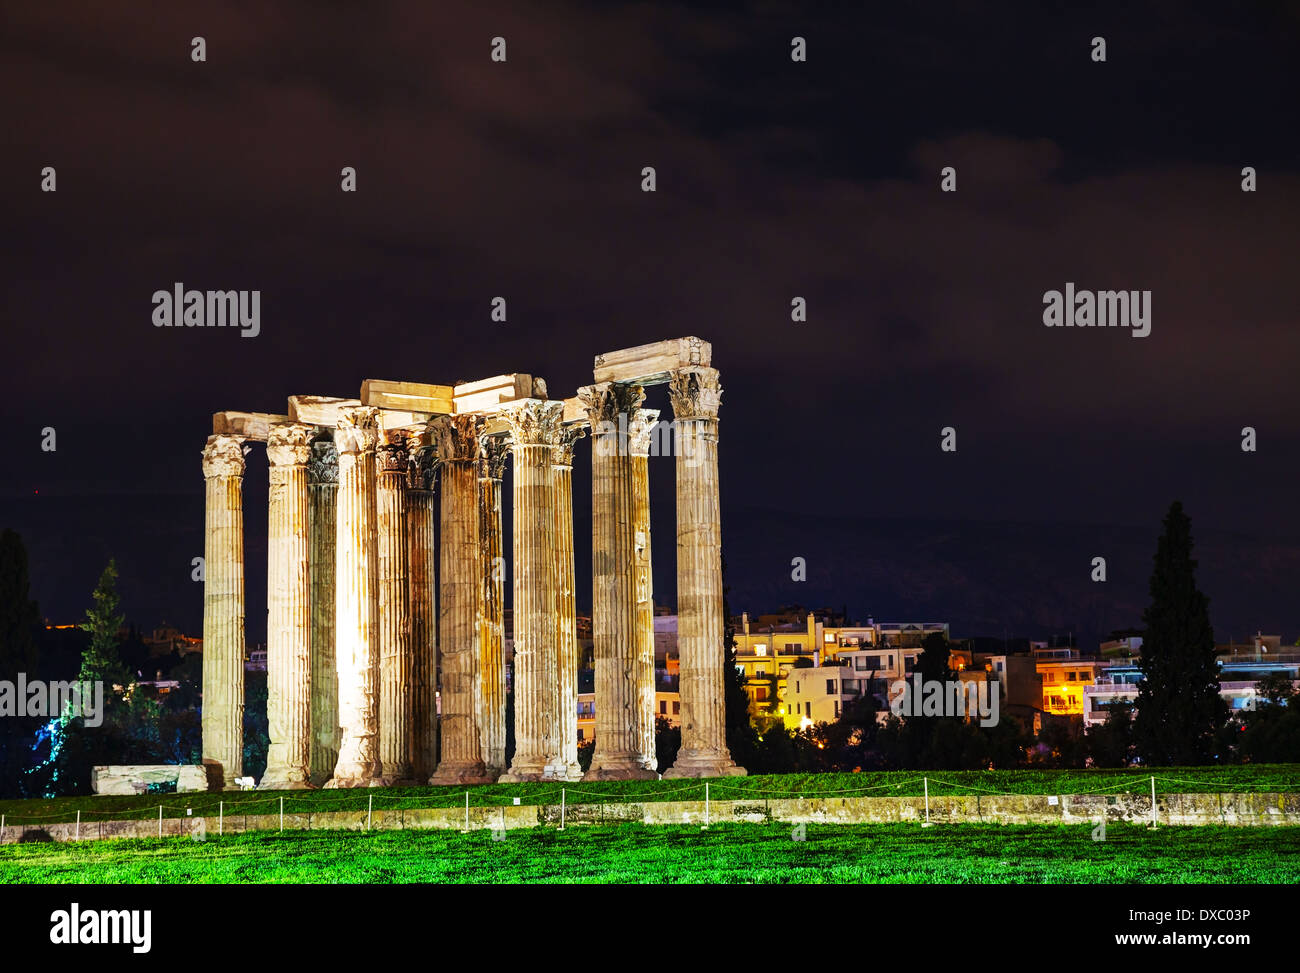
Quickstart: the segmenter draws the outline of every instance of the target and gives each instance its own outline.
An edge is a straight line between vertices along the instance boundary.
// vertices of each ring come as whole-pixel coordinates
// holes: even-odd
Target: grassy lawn
[[[1110,825],[1104,842],[1093,841],[1091,826],[1000,826],[808,825],[804,841],[793,840],[791,825],[718,825],[706,831],[696,827],[653,827],[630,825],[511,830],[497,840],[486,830],[462,834],[454,831],[249,833],[197,841],[183,838],[117,840],[77,844],[8,845],[0,848],[0,883],[300,883],[405,882],[798,883],[1300,883],[1300,828],[1171,827],[1150,831],[1135,825]]]
[[[908,771],[871,773],[767,775],[709,781],[711,798],[719,801],[804,796],[917,796],[923,793],[924,777],[928,776],[931,796],[985,793],[1044,794],[1149,793],[1151,775],[1155,774],[1157,793],[1300,791],[1300,764],[1219,767],[1100,770]],[[214,815],[220,800],[227,814],[269,814],[278,812],[283,795],[285,812],[364,810],[372,796],[375,809],[446,807],[463,805],[466,790],[438,787],[273,792],[254,791],[217,794],[165,794],[122,797],[82,797],[0,801],[0,809],[10,825],[73,821],[80,809],[87,820],[156,816],[161,803],[165,817],[184,817],[186,808]],[[469,788],[473,807],[510,805],[515,797],[523,804],[560,804],[562,786],[570,804],[633,801],[703,800],[704,781],[665,780],[566,784],[551,783],[487,785]]]

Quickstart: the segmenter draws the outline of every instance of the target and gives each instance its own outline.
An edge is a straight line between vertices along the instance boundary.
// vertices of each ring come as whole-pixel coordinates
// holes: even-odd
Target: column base
[[[516,761],[506,773],[500,776],[499,783],[516,783],[550,781],[577,781],[581,779],[581,769],[577,764],[569,765],[553,762],[543,763],[537,760],[533,760],[526,763]]]
[[[577,782],[583,779],[584,773],[581,767],[576,761],[572,763],[558,763],[547,767],[543,779],[548,781]]]
[[[413,786],[417,784],[417,779],[411,764],[404,764],[384,765],[381,772],[383,777],[389,779],[393,782],[392,786]]]
[[[361,777],[346,778],[334,777],[323,785],[323,789],[340,789],[374,787],[386,787],[393,786],[393,782],[389,779],[381,776]]]
[[[674,765],[666,770],[662,775],[665,779],[746,776],[747,772],[745,768],[737,766],[724,749],[723,751],[699,751],[695,752],[681,751]]]
[[[257,790],[307,790],[316,789],[316,785],[312,784],[309,780],[299,779],[285,779],[273,780],[265,778],[257,785]]]
[[[618,780],[649,780],[658,778],[656,771],[645,766],[646,761],[632,754],[614,755],[595,754],[590,767],[582,779],[587,781]]]
[[[428,781],[429,786],[444,786],[490,784],[496,780],[487,773],[487,769],[482,761],[443,761]]]

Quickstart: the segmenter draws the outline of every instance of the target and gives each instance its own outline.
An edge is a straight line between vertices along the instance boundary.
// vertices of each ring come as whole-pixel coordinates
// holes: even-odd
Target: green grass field
[[[919,796],[928,775],[931,796],[981,793],[1028,794],[1149,793],[1151,775],[1155,774],[1157,793],[1300,791],[1300,764],[1106,770],[908,771],[870,773],[769,775],[709,781],[710,795],[716,801],[805,796]],[[9,825],[36,825],[74,820],[79,809],[87,821],[156,816],[162,804],[165,818],[186,817],[186,809],[215,814],[220,800],[227,814],[268,814],[278,812],[282,795],[286,812],[364,810],[373,796],[375,809],[453,807],[464,803],[465,790],[439,787],[352,790],[226,792],[222,794],[164,794],[123,797],[83,797],[0,801],[0,809]],[[654,780],[567,784],[550,783],[489,785],[469,788],[472,806],[503,806],[518,798],[522,804],[560,804],[562,785],[569,804],[627,801],[703,800],[704,781]]]
[[[1300,828],[1169,827],[1151,831],[1136,825],[1110,825],[1104,841],[1093,841],[1092,826],[1000,826],[808,825],[802,842],[793,839],[791,825],[721,825],[710,828],[630,825],[511,830],[496,841],[488,830],[463,833],[451,831],[252,833],[195,841],[186,838],[116,840],[76,844],[8,845],[0,848],[0,883],[352,883],[356,882],[537,883],[562,882],[637,883],[1209,883],[1300,883]]]

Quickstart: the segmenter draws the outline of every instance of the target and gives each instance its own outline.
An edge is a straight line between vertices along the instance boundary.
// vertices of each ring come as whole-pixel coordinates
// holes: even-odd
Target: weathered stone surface
[[[605,353],[595,357],[594,376],[596,383],[617,382],[644,386],[668,382],[675,371],[684,367],[711,365],[711,344],[696,337],[684,337],[661,341]]]
[[[580,659],[577,639],[572,482],[572,469],[576,442],[585,434],[585,428],[576,424],[561,428],[559,443],[553,449],[555,515],[553,541],[556,604],[555,613],[558,687],[557,692],[556,733],[559,744],[559,765],[563,779],[578,779],[581,775],[577,742],[577,673]]]
[[[411,455],[407,499],[412,659],[412,686],[413,774],[418,781],[427,781],[436,769],[438,761],[437,666],[436,515],[435,495],[438,463],[435,450],[421,441],[422,437],[412,436],[409,445]]]
[[[205,489],[204,621],[202,740],[203,761],[219,767],[226,787],[242,774],[244,695],[245,609],[242,486],[244,468],[243,439],[234,436],[218,435],[210,436],[202,455]]]
[[[726,747],[723,672],[725,661],[717,450],[719,405],[722,391],[715,368],[691,368],[675,371],[668,386],[677,429],[676,481],[678,636],[679,640],[682,744],[674,765],[664,773],[665,777],[712,777],[744,775],[744,769],[736,766]]]
[[[502,535],[502,480],[510,446],[508,437],[482,435],[478,482],[479,491],[482,582],[481,598],[477,615],[480,657],[480,709],[478,721],[483,759],[489,776],[498,778],[506,769],[506,669],[504,655],[504,590],[505,570]]]
[[[337,451],[331,439],[312,442],[312,459],[308,465],[310,507],[309,512],[311,597],[311,736],[309,755],[310,780],[316,787],[324,784],[333,774],[338,755],[339,734],[337,665],[335,647],[335,591],[338,467]]]
[[[134,795],[145,792],[151,786],[175,784],[177,792],[203,792],[208,790],[209,784],[207,772],[202,765],[108,765],[92,767],[91,782],[92,793],[99,795]]]
[[[407,484],[410,462],[406,436],[383,433],[377,451],[377,502],[380,669],[379,746],[382,776],[398,784],[414,784],[411,754],[413,742],[409,568],[409,539],[407,533]]]
[[[316,432],[312,426],[284,422],[270,428],[267,450],[269,465],[268,522],[268,578],[267,707],[269,744],[266,769],[260,787],[281,790],[311,787],[309,770],[311,697],[311,599],[308,465]]]

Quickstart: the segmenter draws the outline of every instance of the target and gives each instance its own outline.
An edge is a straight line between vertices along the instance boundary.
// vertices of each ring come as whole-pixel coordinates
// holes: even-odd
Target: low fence
[[[1214,825],[1249,826],[1300,825],[1300,792],[1156,793],[1154,777],[1149,793],[1133,793],[1131,781],[1089,794],[1055,795],[1000,793],[926,777],[922,796],[872,796],[862,793],[898,785],[859,789],[856,793],[792,796],[785,792],[761,792],[748,787],[742,796],[727,796],[727,781],[693,783],[673,791],[703,790],[703,799],[648,801],[606,795],[610,800],[589,800],[595,793],[574,787],[579,803],[569,801],[569,788],[558,786],[559,803],[471,806],[468,790],[463,807],[400,806],[405,799],[390,794],[368,795],[367,807],[327,811],[298,805],[313,803],[289,796],[197,802],[168,818],[166,805],[139,810],[132,818],[94,819],[91,812],[78,812],[76,821],[47,822],[0,818],[0,843],[92,840],[113,838],[208,837],[246,832],[331,829],[375,831],[439,828],[466,831],[629,823],[652,825],[707,825],[719,823],[868,824],[958,825],[972,823],[1064,825],[1099,821],[1181,826]],[[931,784],[974,792],[960,795],[931,796]],[[249,813],[252,807],[265,808],[270,813]]]

